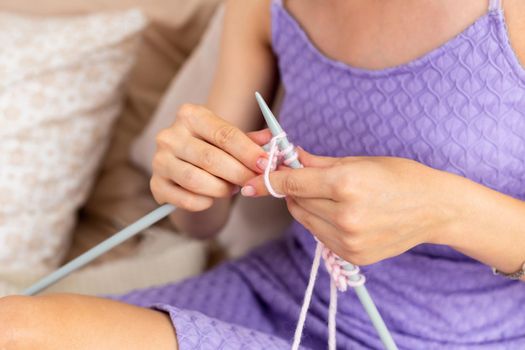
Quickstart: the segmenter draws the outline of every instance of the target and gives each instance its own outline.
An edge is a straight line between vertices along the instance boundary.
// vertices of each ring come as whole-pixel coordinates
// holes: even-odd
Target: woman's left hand
[[[390,157],[350,157],[342,158],[318,157],[299,149],[299,158],[305,169],[292,169],[281,167],[270,175],[270,182],[277,193],[285,194],[288,208],[293,217],[303,225],[329,248],[342,258],[357,265],[366,265],[400,254],[421,243],[446,243],[445,237],[450,233],[461,218],[462,210],[458,200],[461,196],[463,178],[428,167],[412,160]],[[241,193],[246,196],[264,196],[269,195],[261,175],[247,182]],[[264,165],[264,160],[258,163]]]

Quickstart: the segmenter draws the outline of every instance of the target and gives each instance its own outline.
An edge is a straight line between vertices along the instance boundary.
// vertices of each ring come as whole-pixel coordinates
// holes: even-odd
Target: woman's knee
[[[9,297],[0,300],[0,350],[36,349],[40,350],[57,349],[76,349],[115,348],[138,349],[150,348],[159,349],[177,349],[176,337],[169,317],[161,313],[109,300],[76,295],[63,294],[37,297]]]
[[[28,335],[25,326],[29,322],[26,322],[26,318],[30,317],[30,313],[28,309],[30,308],[30,298],[17,296],[8,296],[0,299],[0,349],[20,349],[30,344],[24,344],[24,338]]]
[[[53,319],[52,308],[46,307],[42,307],[42,303],[36,297],[12,296],[0,298],[0,349],[14,350],[19,349],[46,349],[46,339],[52,329]]]

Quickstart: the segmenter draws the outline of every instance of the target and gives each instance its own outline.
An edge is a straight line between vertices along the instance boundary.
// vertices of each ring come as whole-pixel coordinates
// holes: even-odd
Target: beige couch
[[[156,205],[149,191],[149,176],[129,162],[129,150],[132,141],[148,123],[165,90],[183,63],[197,44],[220,0],[154,0],[148,1],[126,0],[48,0],[37,2],[30,0],[3,0],[0,4],[0,11],[10,11],[18,13],[40,15],[73,15],[138,7],[148,16],[150,23],[144,34],[137,60],[126,87],[126,95],[124,107],[117,121],[111,142],[90,197],[79,214],[79,222],[74,232],[72,245],[67,259],[71,259],[86,250],[153,209]],[[198,273],[205,267],[207,250],[206,245],[174,234],[165,221],[144,234],[135,238],[99,259],[86,270],[71,277],[51,290],[74,291],[89,293],[118,293],[129,289],[167,282]],[[3,277],[17,287],[23,287],[38,277],[29,274]],[[165,249],[166,245],[172,247],[169,251]]]
[[[221,0],[156,0],[152,1],[124,0],[48,0],[38,3],[28,0],[4,0],[0,5],[0,11],[12,11],[43,15],[65,15],[140,7],[150,19],[150,24],[145,32],[136,63],[126,88],[126,98],[123,110],[115,126],[111,144],[102,164],[91,195],[79,214],[79,219],[66,261],[77,256],[156,207],[149,190],[148,158],[152,152],[155,132],[173,122],[175,109],[184,102],[203,103],[212,78],[217,54],[221,18],[216,18],[214,26],[198,46],[200,39]],[[131,289],[166,283],[199,273],[214,261],[221,260],[226,256],[239,256],[255,245],[275,236],[289,223],[289,217],[283,214],[284,205],[273,200],[258,201],[241,199],[233,212],[232,218],[221,235],[218,244],[210,244],[193,240],[173,232],[166,220],[103,256],[86,268],[54,286],[48,291],[68,291],[92,294],[103,293],[121,293]],[[37,276],[17,276],[10,277],[14,285],[22,287],[31,283]],[[135,144],[135,163],[130,158],[131,144],[142,133],[142,137]],[[173,80],[180,68],[186,62],[178,80]],[[168,91],[159,108],[161,97]],[[189,95],[186,91],[199,91]]]

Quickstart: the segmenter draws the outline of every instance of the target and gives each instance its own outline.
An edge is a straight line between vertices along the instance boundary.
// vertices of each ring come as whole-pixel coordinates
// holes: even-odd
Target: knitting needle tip
[[[257,101],[262,112],[264,118],[273,136],[280,135],[283,131],[277,120],[268,106],[259,92],[256,92],[255,95]]]

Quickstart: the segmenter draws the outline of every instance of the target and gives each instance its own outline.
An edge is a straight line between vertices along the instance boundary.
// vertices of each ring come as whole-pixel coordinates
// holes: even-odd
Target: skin
[[[461,177],[433,169],[414,161],[392,157],[351,157],[341,158],[319,157],[300,150],[300,159],[306,169],[280,169],[271,175],[272,185],[277,191],[288,195],[286,201],[291,214],[329,247],[342,257],[357,264],[364,265],[397,255],[422,242],[448,245],[486,264],[507,272],[515,271],[524,260],[525,204]],[[229,0],[218,71],[207,106],[185,105],[177,114],[176,122],[158,135],[151,189],[158,203],[173,203],[181,208],[171,218],[176,227],[197,237],[211,237],[226,223],[235,190],[243,186],[242,194],[249,196],[266,196],[261,175],[266,156],[260,146],[268,141],[270,136],[267,130],[249,133],[262,127],[262,120],[252,92],[259,90],[267,100],[271,100],[278,80],[275,61],[271,50],[269,0]],[[405,63],[444,43],[486,12],[488,1],[474,0],[352,0],[288,0],[286,5],[321,51],[330,57],[362,68],[379,69]],[[31,297],[9,297],[0,299],[0,349],[152,349],[177,349],[176,335],[167,316],[158,312],[97,298],[69,295]],[[520,0],[504,0],[505,14],[512,46],[521,62],[525,62],[525,4]]]
[[[175,333],[167,315],[137,307],[99,298],[76,295],[58,294],[33,298],[14,296],[0,299],[0,349],[4,350],[21,349],[67,349],[84,350],[98,349],[102,350],[117,349],[177,349]]]

